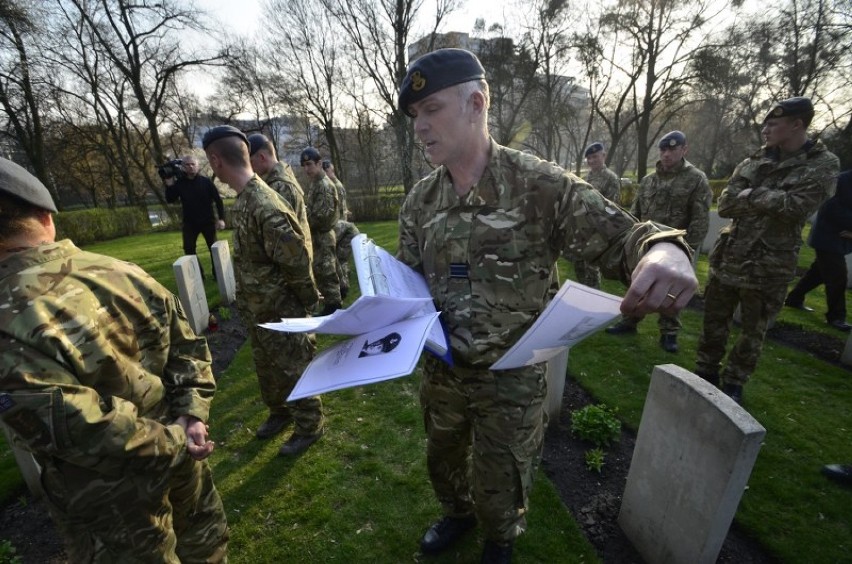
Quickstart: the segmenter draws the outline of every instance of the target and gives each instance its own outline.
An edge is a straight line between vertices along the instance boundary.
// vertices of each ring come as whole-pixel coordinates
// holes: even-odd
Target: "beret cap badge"
[[[416,71],[412,74],[411,81],[412,79],[411,87],[415,92],[419,92],[421,90],[425,87],[427,82],[425,77],[423,77],[420,71]]]

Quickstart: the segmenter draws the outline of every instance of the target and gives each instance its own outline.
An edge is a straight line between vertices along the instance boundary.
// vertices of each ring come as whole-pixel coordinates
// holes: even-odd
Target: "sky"
[[[201,0],[198,5],[232,27],[233,31],[243,35],[252,33],[256,27],[256,23],[261,13],[262,0]],[[506,0],[466,0],[464,7],[453,14],[444,27],[444,31],[458,31],[469,32],[473,27],[477,17],[492,17],[497,18],[502,16],[502,6],[506,4]],[[425,15],[434,4],[434,0],[424,0],[423,9]]]

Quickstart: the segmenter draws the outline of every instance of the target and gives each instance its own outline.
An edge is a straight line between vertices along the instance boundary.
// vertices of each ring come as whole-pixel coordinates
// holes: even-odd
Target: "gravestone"
[[[847,366],[852,366],[852,333],[851,331],[847,337],[845,345],[844,350],[841,356],[841,363]]]
[[[201,335],[208,325],[209,319],[209,309],[199,263],[196,255],[184,255],[172,264],[177,283],[179,298],[189,322],[196,334]]]
[[[214,272],[215,272],[219,291],[223,305],[227,305],[233,303],[235,299],[235,280],[233,264],[230,253],[228,241],[221,240],[214,243],[211,248]]]
[[[714,386],[679,366],[669,364],[655,367],[646,399],[618,520],[619,524],[645,561],[657,564],[671,563],[710,564],[716,561],[745,488],[766,431],[749,413]]]
[[[724,227],[730,224],[732,220],[727,218],[721,218],[716,210],[711,210],[709,213],[709,227],[706,235],[699,249],[700,253],[709,254],[719,237],[720,230]]]
[[[561,410],[566,377],[569,352],[570,349],[566,349],[547,361],[546,366],[547,393],[545,400],[545,409],[550,421],[557,421]]]

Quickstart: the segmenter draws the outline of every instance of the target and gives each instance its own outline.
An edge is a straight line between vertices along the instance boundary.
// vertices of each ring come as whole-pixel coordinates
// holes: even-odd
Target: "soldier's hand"
[[[641,259],[633,272],[631,284],[621,304],[621,313],[636,316],[654,312],[673,315],[687,305],[697,289],[698,283],[690,258],[680,247],[671,243],[662,242],[654,245]]]
[[[177,423],[183,427],[186,433],[187,439],[187,450],[191,457],[196,460],[202,460],[208,457],[214,451],[215,443],[207,440],[208,434],[208,426],[200,420],[192,416],[186,415],[182,415],[177,419]]]
[[[216,224],[217,230],[224,230],[225,228],[225,222],[221,219],[217,221],[217,226]]]

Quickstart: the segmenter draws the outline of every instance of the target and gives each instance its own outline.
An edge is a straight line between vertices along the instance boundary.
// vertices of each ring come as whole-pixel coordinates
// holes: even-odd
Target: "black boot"
[[[617,335],[626,334],[635,334],[637,331],[636,326],[623,320],[616,324],[612,326],[605,329],[606,333],[611,334]]]
[[[743,385],[729,383],[725,383],[722,389],[722,391],[738,404],[741,405],[742,403],[743,389]]]
[[[456,518],[452,517],[445,517],[432,525],[423,536],[420,542],[420,548],[422,553],[427,554],[436,554],[444,550],[454,543],[468,531],[476,525],[476,519],[474,515]]]
[[[709,383],[718,388],[720,383],[720,380],[718,374],[712,374],[696,371],[695,374]]]
[[[660,336],[660,344],[661,348],[667,352],[672,353],[677,353],[678,351],[677,336],[674,334],[665,334]]]

